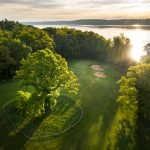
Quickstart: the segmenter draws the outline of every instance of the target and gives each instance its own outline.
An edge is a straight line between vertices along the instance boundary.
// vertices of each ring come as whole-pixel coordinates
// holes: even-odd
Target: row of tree
[[[77,58],[100,58],[98,59],[103,60],[105,59],[107,54],[107,50],[109,49],[110,43],[103,37],[98,35],[98,34],[91,32],[83,32],[79,30],[72,29],[66,28],[50,28],[52,27],[44,29],[44,31],[48,32],[49,36],[51,36],[54,40],[56,44],[56,52],[60,54],[64,57],[68,59]]]
[[[43,49],[48,48],[54,51],[54,50],[63,57],[67,59],[83,59],[81,58],[95,59],[119,65],[129,66],[132,62],[129,54],[131,46],[130,40],[123,35],[117,36],[112,39],[107,39],[93,32],[86,32],[88,31],[83,32],[79,30],[64,28],[46,28],[43,30],[36,28],[32,26],[23,25],[17,22],[5,20],[0,22],[0,74],[1,78],[8,78],[12,77],[15,73],[16,69],[20,66],[21,59],[26,57],[30,53]]]
[[[119,112],[119,116],[120,116],[116,126],[115,125],[116,130],[115,135],[115,142],[110,142],[114,140],[110,137],[109,141],[108,148],[113,150],[118,148],[119,149],[126,149],[124,150],[131,149],[143,149],[148,150],[150,146],[150,129],[149,125],[150,121],[150,45],[149,43],[145,46],[144,50],[145,48],[146,55],[141,58],[142,62],[141,64],[129,67],[127,74],[120,79],[118,83],[120,84],[120,90],[119,88],[120,95],[117,100],[117,101],[120,105]],[[118,144],[121,143],[125,143],[124,146]]]
[[[83,32],[79,30],[66,28],[54,28],[51,27],[43,29],[49,34],[49,36],[53,38],[55,43],[56,43],[56,47],[55,48],[57,53],[61,54],[64,57],[68,59],[76,58],[80,59],[83,58],[98,59],[99,61],[103,61],[116,64],[125,65],[127,66],[132,63],[132,61],[130,57],[130,51],[131,47],[130,40],[127,38],[122,34],[118,36],[116,36],[112,39],[107,39],[93,32],[89,32],[87,31]]]

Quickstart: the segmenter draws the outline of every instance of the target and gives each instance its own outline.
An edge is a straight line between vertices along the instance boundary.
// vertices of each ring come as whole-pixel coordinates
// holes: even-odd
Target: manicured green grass
[[[7,117],[12,125],[14,129],[10,133],[11,135],[15,135],[18,132],[22,132],[23,135],[32,140],[40,140],[49,139],[60,136],[69,130],[73,127],[81,120],[83,112],[81,106],[77,103],[71,97],[65,96],[60,96],[57,101],[57,103],[51,114],[41,117],[33,119],[31,118],[19,115],[15,108],[16,102],[15,100],[11,101],[10,102],[5,104],[3,108],[4,110],[4,112]]]
[[[120,74],[112,68],[104,64],[99,64],[105,69],[104,72],[108,77],[104,79],[98,78],[93,75],[95,71],[91,69],[91,65],[98,64],[98,62],[89,60],[81,60],[76,61],[72,61],[70,64],[70,68],[74,71],[78,78],[81,86],[79,91],[78,98],[80,100],[82,108],[84,112],[83,118],[78,125],[73,128],[65,134],[57,138],[50,140],[32,142],[24,137],[19,133],[9,137],[10,127],[6,121],[3,116],[3,125],[0,125],[0,130],[2,130],[2,136],[0,136],[0,148],[8,149],[13,147],[17,150],[17,149],[38,150],[103,150],[116,113],[118,108],[116,102],[117,93],[118,87],[116,81],[120,78]],[[0,103],[1,109],[3,104],[11,99],[15,94],[18,85],[12,82],[0,84]],[[1,118],[3,115],[1,110],[1,112]]]

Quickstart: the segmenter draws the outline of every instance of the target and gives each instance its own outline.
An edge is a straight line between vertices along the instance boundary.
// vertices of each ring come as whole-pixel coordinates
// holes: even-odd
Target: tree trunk
[[[44,106],[45,110],[45,114],[49,114],[53,112],[52,111],[49,101],[49,98],[47,98],[49,97],[45,98],[45,102]]]

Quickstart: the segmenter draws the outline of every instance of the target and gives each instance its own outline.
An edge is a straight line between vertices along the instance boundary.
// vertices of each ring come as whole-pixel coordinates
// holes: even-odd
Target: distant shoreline
[[[110,20],[94,19],[88,19],[84,20],[80,20],[66,21],[46,21],[30,22],[20,22],[26,25],[41,26],[43,25],[44,26],[51,26],[55,25],[62,26],[82,26],[86,27],[101,28],[119,28],[136,29],[148,29],[149,31],[150,27],[150,19],[126,19],[114,20]]]
[[[120,28],[133,29],[148,29],[149,30],[150,29],[150,25],[82,25],[85,27],[98,28]]]
[[[40,28],[41,25],[42,28],[53,27],[59,28],[62,27],[68,27],[66,26],[74,28],[75,27],[83,27],[98,28],[104,29],[107,28],[116,28],[120,29],[118,28],[123,29],[137,29],[150,30],[150,25],[85,25],[71,24],[36,24],[26,23],[26,25],[32,25],[36,27]]]
[[[107,25],[112,26],[117,25],[121,26],[123,25],[127,26],[140,25],[145,25],[150,26],[150,19],[121,19],[111,20],[95,19],[81,19],[81,20],[65,21],[38,21],[22,22],[20,22],[24,24],[37,25],[94,25],[109,26]]]

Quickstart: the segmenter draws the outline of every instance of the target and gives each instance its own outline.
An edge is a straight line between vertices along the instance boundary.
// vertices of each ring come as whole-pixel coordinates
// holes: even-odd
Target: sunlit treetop
[[[49,109],[50,112],[51,110],[51,105],[52,101],[56,101],[58,96],[60,95],[61,90],[65,90],[76,94],[78,90],[79,85],[76,77],[73,72],[69,70],[66,60],[59,55],[55,53],[48,49],[43,49],[45,50],[39,50],[36,52],[29,54],[26,59],[21,61],[21,65],[20,69],[16,73],[16,79],[20,80],[22,84],[23,90],[18,92],[17,97],[17,98],[21,104],[19,104],[19,107],[25,106],[24,103],[29,102],[29,103],[32,101],[31,105],[27,105],[26,112],[26,113],[38,116],[45,112]],[[30,88],[33,90],[28,90]],[[37,104],[34,106],[32,105]],[[31,96],[26,96],[29,95]]]

